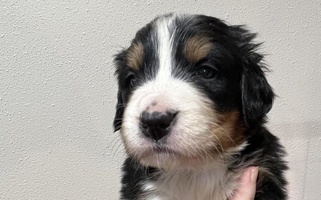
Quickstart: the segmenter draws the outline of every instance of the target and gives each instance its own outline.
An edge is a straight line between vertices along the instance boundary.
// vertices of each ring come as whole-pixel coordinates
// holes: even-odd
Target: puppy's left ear
[[[256,34],[251,33],[242,26],[235,26],[231,28],[232,34],[237,42],[238,48],[241,54],[242,70],[241,86],[242,102],[242,112],[244,121],[250,126],[254,126],[260,123],[264,122],[265,116],[270,110],[272,106],[274,97],[275,96],[273,90],[267,81],[263,70],[267,68],[262,64],[263,55],[256,52],[256,50],[260,44],[251,43],[256,36]]]
[[[245,64],[243,71],[241,83],[242,97],[242,103],[243,117],[246,123],[250,125],[254,125],[258,123],[263,122],[266,115],[270,110],[272,106],[274,97],[274,93],[271,87],[267,81],[265,77],[264,73],[260,65],[256,62],[252,60],[248,60]]]

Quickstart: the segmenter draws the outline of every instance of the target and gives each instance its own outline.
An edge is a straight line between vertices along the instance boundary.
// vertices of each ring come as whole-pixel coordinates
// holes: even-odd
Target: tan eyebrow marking
[[[194,63],[199,61],[205,57],[208,54],[212,47],[212,42],[211,44],[210,38],[203,35],[197,35],[193,37],[189,39],[188,39],[185,45],[184,52],[185,55],[188,60],[189,61]]]
[[[133,42],[129,48],[128,47],[127,54],[127,65],[132,68],[136,70],[138,70],[140,66],[141,65],[143,60],[144,50],[143,44],[139,41],[140,42]]]

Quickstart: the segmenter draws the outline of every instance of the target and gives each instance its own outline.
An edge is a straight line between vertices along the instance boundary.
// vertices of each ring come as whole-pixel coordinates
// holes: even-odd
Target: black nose
[[[172,112],[168,111],[169,112],[148,112],[144,111],[141,115],[140,127],[142,131],[143,134],[147,137],[156,141],[160,140],[162,138],[168,134],[169,132],[170,127],[173,122],[174,117],[176,116],[176,112]]]

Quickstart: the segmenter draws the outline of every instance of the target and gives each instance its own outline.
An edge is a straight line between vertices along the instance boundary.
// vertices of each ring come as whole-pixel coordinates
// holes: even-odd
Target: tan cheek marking
[[[184,53],[189,62],[195,63],[206,57],[210,50],[211,50],[212,46],[210,39],[210,38],[207,37],[202,35],[197,35],[187,40],[184,50]]]
[[[127,65],[132,68],[136,70],[138,70],[141,64],[142,64],[144,52],[144,48],[142,43],[140,42],[133,42],[132,44],[127,51]]]
[[[232,111],[234,112],[229,112],[221,114],[219,117],[219,121],[213,129],[213,134],[215,134],[215,139],[217,142],[219,146],[217,147],[222,151],[229,149],[227,148],[235,147],[243,143],[245,139],[244,134],[244,130],[242,124],[239,119],[240,113],[236,111]]]

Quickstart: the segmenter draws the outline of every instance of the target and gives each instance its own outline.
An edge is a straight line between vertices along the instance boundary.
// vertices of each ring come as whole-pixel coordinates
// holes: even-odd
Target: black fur
[[[280,144],[278,139],[273,135],[264,127],[261,126],[249,131],[248,135],[250,135],[247,140],[249,144],[245,149],[238,154],[235,155],[235,162],[230,164],[230,170],[236,170],[236,168],[245,163],[249,163],[253,166],[259,166],[259,168],[264,168],[268,170],[272,174],[266,175],[259,173],[257,189],[256,193],[255,200],[282,200],[287,199],[286,185],[287,183],[284,177],[284,171],[288,169],[286,163],[283,159],[285,152],[283,148]]]
[[[287,167],[283,159],[285,153],[277,138],[270,133],[264,126],[266,114],[271,110],[274,94],[264,75],[265,67],[262,63],[263,56],[256,51],[259,45],[252,42],[256,35],[249,32],[242,26],[229,26],[219,19],[206,16],[199,15],[182,17],[176,21],[177,26],[175,30],[179,38],[174,45],[177,51],[174,52],[176,71],[173,75],[193,84],[218,105],[218,112],[237,110],[241,113],[241,118],[248,146],[240,152],[234,155],[234,160],[229,166],[229,170],[237,170],[245,165],[254,165],[266,169],[270,174],[259,174],[257,189],[255,200],[286,200],[286,181],[283,174]],[[141,41],[145,49],[143,63],[137,72],[126,65],[126,49],[116,55],[115,61],[117,68],[116,73],[119,85],[118,99],[114,124],[115,131],[120,130],[124,110],[129,99],[135,88],[146,81],[154,78],[158,67],[158,62],[155,49],[157,45],[153,39],[153,21],[137,33],[134,41]],[[152,174],[159,169],[141,166],[139,162],[129,157],[125,162],[123,168],[124,175],[122,181],[122,199],[137,199],[141,194],[141,187],[145,180],[156,178]],[[202,32],[212,39],[213,47],[209,55],[203,63],[189,63],[182,53],[185,39]],[[196,65],[201,65],[205,63],[213,65],[217,70],[217,78],[210,81],[206,81],[192,77]],[[130,83],[135,76],[135,86]]]

